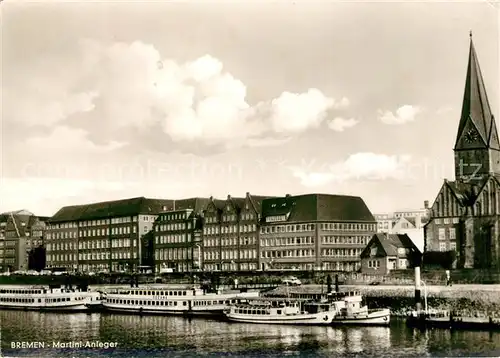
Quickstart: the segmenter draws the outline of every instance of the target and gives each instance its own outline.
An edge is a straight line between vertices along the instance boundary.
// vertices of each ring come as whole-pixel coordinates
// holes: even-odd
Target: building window
[[[456,251],[456,242],[450,242],[450,251]]]
[[[445,240],[446,238],[446,233],[445,228],[439,228],[438,230],[439,240]]]
[[[459,222],[459,218],[453,218],[452,221],[453,224],[458,224]]]
[[[439,251],[443,252],[446,251],[446,242],[440,242],[439,247]]]
[[[444,224],[450,224],[450,218],[444,218]]]
[[[456,229],[454,228],[449,228],[449,239],[453,241],[454,240],[456,239]]]

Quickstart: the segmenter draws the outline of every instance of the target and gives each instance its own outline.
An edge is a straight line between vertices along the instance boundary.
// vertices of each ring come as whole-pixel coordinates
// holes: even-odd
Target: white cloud
[[[375,180],[396,179],[401,180],[405,178],[407,166],[410,159],[408,155],[394,156],[365,152],[351,155],[344,161],[331,164],[326,163],[318,168],[290,166],[288,170],[291,170],[293,176],[299,178],[302,185],[309,187],[320,186],[336,182],[343,182],[349,180]]]
[[[112,128],[131,127],[143,129],[159,125],[168,136],[177,141],[203,140],[209,143],[224,143],[230,140],[243,143],[244,139],[264,135],[269,132],[294,133],[317,127],[323,122],[329,110],[349,106],[349,100],[345,97],[338,100],[328,97],[318,89],[312,88],[303,93],[284,92],[276,98],[253,105],[247,104],[247,90],[245,84],[225,71],[222,62],[207,54],[191,62],[180,64],[168,59],[164,59],[154,46],[137,41],[132,43],[117,43],[106,45],[92,41],[82,41],[79,55],[67,64],[56,63],[62,72],[54,78],[39,74],[42,67],[17,81],[15,88],[4,89],[13,101],[6,118],[30,124],[41,124],[50,126],[60,123],[76,113],[94,111],[96,121],[103,122]],[[42,73],[50,72],[47,68]]]
[[[379,110],[379,120],[386,124],[393,125],[397,125],[406,123],[414,121],[416,116],[420,111],[420,107],[409,105],[403,105],[396,110],[396,114],[390,111],[385,111]]]
[[[308,92],[300,94],[285,92],[278,98],[272,101],[271,110],[272,114],[271,119],[273,127],[276,132],[299,132],[309,128],[315,128],[319,126],[324,119],[328,110],[333,107],[334,103],[333,99],[327,97],[317,89],[309,89]]]
[[[120,142],[112,141],[104,145],[97,145],[86,138],[88,133],[81,129],[60,126],[55,128],[48,136],[40,137],[34,137],[26,139],[26,144],[36,149],[42,149],[52,151],[61,151],[65,153],[76,152],[89,154],[107,152],[123,147],[126,144]]]
[[[341,132],[345,130],[346,128],[350,128],[354,126],[360,122],[358,121],[353,118],[346,119],[341,117],[336,117],[328,123],[328,127],[333,130]]]

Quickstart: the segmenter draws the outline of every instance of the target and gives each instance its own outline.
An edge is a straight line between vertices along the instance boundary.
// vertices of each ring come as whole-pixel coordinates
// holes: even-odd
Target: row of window
[[[187,233],[185,234],[164,235],[159,236],[155,236],[155,242],[157,245],[160,244],[182,243],[186,243],[190,241],[191,237],[191,235]]]
[[[257,259],[257,249],[246,249],[244,250],[224,250],[219,253],[219,251],[205,251],[203,254],[203,258],[206,260],[218,260],[221,256],[222,260],[230,260],[234,259],[236,260],[253,259]]]
[[[320,225],[320,229],[326,231],[338,230],[345,231],[372,231],[372,232],[376,230],[376,224],[365,224],[343,223],[321,223],[323,224],[318,224]]]
[[[445,252],[443,251],[456,251],[457,247],[456,242],[452,242],[454,241],[450,242],[440,242],[439,245],[439,251]]]
[[[191,214],[192,212],[192,210],[187,210],[180,213],[175,213],[161,214],[158,219],[158,220],[163,221],[185,220],[187,220]]]
[[[277,246],[284,246],[307,245],[313,245],[315,241],[313,236],[309,236],[305,237],[287,237],[275,238],[261,239],[261,246],[265,247],[268,246],[274,247]]]
[[[258,229],[256,224],[244,224],[242,225],[237,226],[239,225],[221,226],[223,227],[217,226],[208,226],[204,227],[203,232],[206,235],[210,235],[217,234],[220,232],[219,231],[223,233],[238,233],[238,227],[240,233],[254,232]]]
[[[369,236],[321,236],[321,242],[324,244],[352,244],[367,245],[369,241],[372,238]]]
[[[322,252],[322,256],[333,257],[359,257],[359,256],[363,250],[364,249],[357,248],[359,249],[322,249],[321,254]]]
[[[380,266],[380,261],[378,260],[369,260],[368,263],[368,267],[371,268],[379,268]]]
[[[163,248],[161,249],[157,249],[155,252],[155,259],[164,261],[165,260],[191,260],[192,257],[191,248]]]
[[[454,228],[448,228],[448,230],[445,229],[447,228],[439,228],[438,231],[438,237],[440,241],[443,240],[449,239],[450,240],[456,240],[456,229]],[[448,237],[446,234],[448,231]]]
[[[291,224],[287,225],[278,225],[264,226],[260,228],[260,232],[261,234],[265,234],[285,232],[307,232],[314,231],[315,229],[315,224]]]
[[[101,240],[79,241],[78,246],[78,250],[105,249],[109,248],[109,239],[103,239]],[[48,242],[47,245],[47,252],[53,251],[72,250],[76,248],[76,242]],[[111,240],[111,247],[114,248],[131,247],[135,247],[137,243],[137,239],[123,238],[117,239],[115,238]]]
[[[458,224],[459,222],[459,218],[455,218],[457,217],[453,218],[434,218],[435,224]]]
[[[78,253],[78,260],[86,260],[84,261],[93,260],[109,260],[110,256],[110,252],[93,252],[89,253]],[[76,261],[77,254],[47,254],[47,262],[72,262]],[[121,252],[111,252],[111,259],[137,259],[137,252],[124,251],[126,252],[119,251]]]
[[[193,226],[191,222],[186,222],[188,223],[179,223],[163,224],[157,225],[155,226],[155,230],[156,232],[175,231],[186,230],[190,230]]]
[[[125,217],[119,217],[108,219],[86,220],[79,222],[74,221],[70,222],[49,224],[47,228],[51,230],[58,229],[65,229],[81,227],[98,226],[112,224],[117,224],[126,223],[137,222],[138,216],[133,216],[131,217],[127,216]],[[141,218],[145,221],[150,221],[150,216],[142,216]],[[153,222],[155,217],[151,217]]]
[[[279,250],[265,251],[261,251],[261,257],[264,258],[279,258],[302,257],[315,257],[315,250],[313,249],[301,249],[299,250]]]
[[[238,246],[238,241],[240,246],[247,245],[257,245],[257,238],[254,236],[250,236],[248,237],[243,237],[235,238],[237,237],[225,238],[205,238],[203,241],[204,247],[233,246]]]

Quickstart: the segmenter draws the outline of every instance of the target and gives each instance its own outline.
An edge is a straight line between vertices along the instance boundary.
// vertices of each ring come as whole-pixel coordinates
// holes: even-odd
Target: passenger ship
[[[94,308],[100,304],[101,296],[100,292],[91,291],[86,288],[73,288],[63,287],[59,285],[50,285],[48,286],[4,286],[0,287],[0,308],[5,309],[40,310],[41,311],[87,311]]]
[[[244,299],[251,298],[259,296],[259,292],[243,292],[234,290],[226,292],[208,293],[201,289],[197,288],[188,289],[184,288],[152,287],[146,288],[137,288],[117,289],[112,291],[106,292],[103,301],[103,308],[107,310],[133,313],[156,314],[210,315],[223,315],[223,311],[231,304],[239,300]]]
[[[224,312],[226,317],[230,321],[248,323],[277,324],[310,325],[330,325],[336,313],[334,304],[326,302],[321,303],[311,302],[304,302],[298,299],[292,300],[284,298],[268,298],[262,297],[261,299],[238,303],[232,305]]]
[[[390,309],[369,310],[367,306],[362,306],[362,297],[358,291],[347,291],[327,294],[293,293],[285,297],[263,297],[232,305],[225,311],[225,315],[229,321],[252,323],[277,324],[312,325],[335,325],[339,324],[374,325],[388,325],[390,321]]]

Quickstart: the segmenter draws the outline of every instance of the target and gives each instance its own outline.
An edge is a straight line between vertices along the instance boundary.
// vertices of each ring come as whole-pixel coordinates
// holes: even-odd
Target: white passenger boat
[[[347,325],[351,324],[362,325],[388,325],[390,321],[390,309],[369,310],[367,306],[362,306],[362,297],[358,291],[347,291],[327,294],[295,293],[289,293],[287,297],[264,297],[232,305],[225,313],[228,320],[238,322],[273,324],[316,325],[335,325],[342,324]]]
[[[231,305],[224,313],[227,319],[231,321],[249,323],[274,324],[311,325],[330,325],[337,311],[334,303],[322,302],[317,303],[313,302],[306,302],[294,299],[266,298],[262,298],[259,300],[252,300]]]
[[[42,311],[88,311],[90,306],[94,304],[100,303],[100,293],[91,291],[86,288],[84,289],[63,287],[58,285],[50,286],[4,286],[0,287],[0,309],[7,309],[37,310]]]
[[[241,292],[236,290],[223,292],[219,291],[216,293],[208,293],[201,289],[197,288],[145,287],[141,288],[134,288],[118,289],[106,292],[103,301],[103,308],[107,310],[133,313],[156,314],[173,314],[196,315],[223,315],[223,311],[231,304],[238,300],[247,298],[258,297],[259,292]]]
[[[368,306],[362,304],[362,295],[353,295],[344,297],[344,303],[331,322],[334,325],[390,325],[390,310],[386,308],[382,309],[369,309]]]

